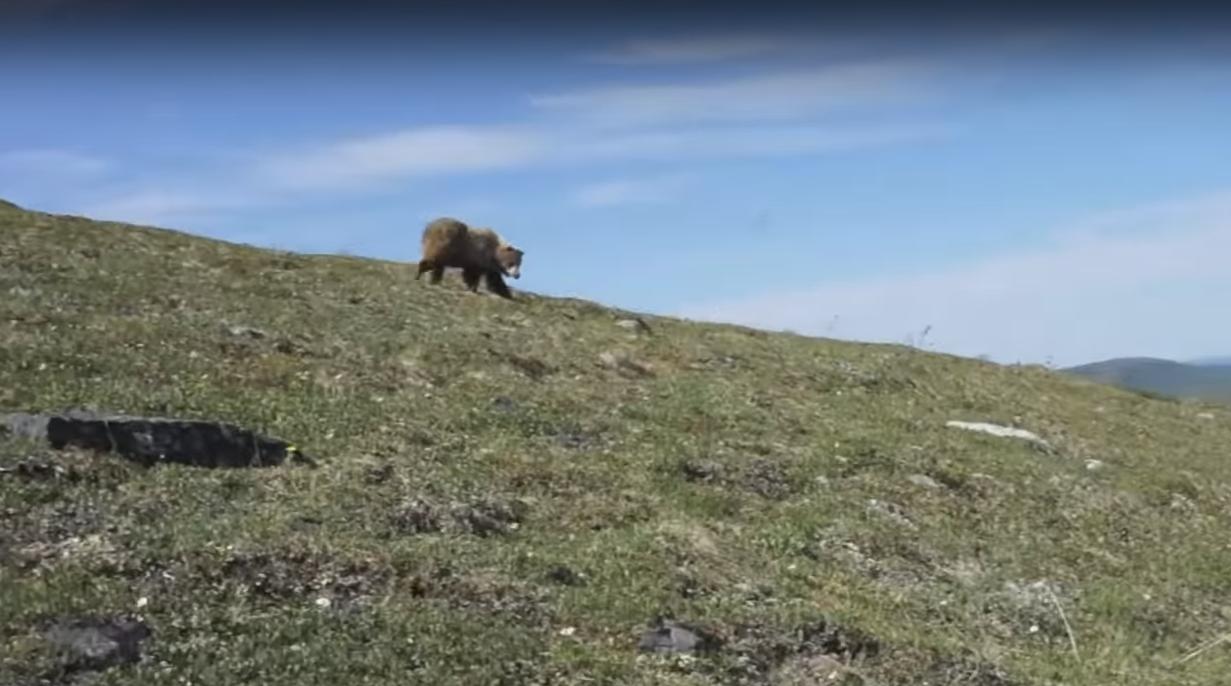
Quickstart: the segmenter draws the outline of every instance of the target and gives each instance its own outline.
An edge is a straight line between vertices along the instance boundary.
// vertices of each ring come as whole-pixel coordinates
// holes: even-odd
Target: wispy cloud
[[[686,162],[820,154],[936,138],[950,134],[951,129],[898,116],[902,124],[820,124],[817,116],[851,108],[875,108],[914,100],[931,92],[927,77],[930,65],[906,61],[846,64],[803,71],[778,72],[717,82],[588,89],[533,99],[533,116],[523,121],[479,125],[423,126],[245,155],[247,162],[208,179],[209,169],[200,170],[198,183],[189,183],[194,172],[185,169],[178,184],[170,182],[121,194],[91,207],[101,216],[154,222],[215,209],[275,204],[304,193],[378,191],[415,178],[554,166],[593,167],[612,162]],[[618,180],[573,192],[572,201],[588,207],[645,201],[663,191],[661,178],[655,191],[644,181]],[[689,47],[698,56],[705,45],[712,51],[718,43],[702,43]],[[753,43],[737,41],[740,50],[751,50]],[[81,158],[76,165],[86,169],[90,161]],[[60,162],[67,167],[73,159],[62,155]],[[595,125],[618,122],[616,129]],[[44,155],[43,164],[55,161],[52,155]]]
[[[253,183],[282,191],[370,189],[395,180],[426,175],[460,174],[549,165],[575,165],[614,161],[680,161],[816,154],[936,138],[950,134],[951,128],[937,125],[921,124],[896,126],[769,126],[749,125],[605,132],[574,128],[541,126],[420,128],[358,139],[344,140],[307,150],[280,152],[256,163]]]
[[[993,351],[1001,361],[1042,361],[1050,356],[1063,365],[1087,361],[1108,351],[1180,357],[1215,353],[1231,339],[1231,327],[1219,311],[1231,297],[1231,276],[1224,257],[1231,253],[1231,192],[1106,214],[1064,229],[1049,248],[1023,253],[1012,253],[920,273],[827,283],[805,290],[762,294],[725,302],[699,304],[684,309],[684,316],[862,340],[901,342],[907,334],[931,327],[930,341],[940,350],[975,356]]]
[[[343,141],[306,151],[276,155],[261,164],[257,173],[275,186],[304,188],[353,186],[424,174],[474,172],[521,166],[543,155],[544,143],[535,132],[507,127],[473,127],[453,126],[418,128]]]
[[[174,224],[219,211],[257,206],[265,201],[256,195],[238,191],[225,192],[220,185],[203,190],[177,190],[169,188],[149,188],[119,193],[88,205],[81,210],[85,214],[94,218],[144,224]]]
[[[801,42],[794,38],[778,35],[728,34],[722,35],[682,37],[671,39],[644,39],[630,41],[617,48],[588,55],[590,61],[609,64],[634,65],[653,65],[698,63],[722,61],[791,51],[800,47]]]
[[[22,149],[0,153],[0,173],[19,175],[35,174],[50,176],[76,176],[95,175],[111,170],[112,164],[103,159],[69,150],[53,149]]]
[[[682,174],[671,174],[644,178],[630,178],[609,180],[586,185],[576,189],[571,196],[572,202],[583,207],[606,207],[631,204],[650,204],[666,202],[678,196],[684,189],[690,178]]]
[[[928,82],[934,66],[910,60],[835,65],[816,69],[773,73],[706,83],[687,83],[654,85],[610,86],[532,97],[530,102],[541,110],[565,115],[575,122],[605,126],[635,126],[724,121],[764,122],[806,118],[849,109],[912,102],[933,94]]]
[[[85,214],[101,219],[119,219],[139,223],[157,223],[186,213],[199,211],[216,206],[218,200],[186,193],[161,190],[151,190],[128,193],[88,206],[83,210]]]
[[[901,143],[942,138],[954,132],[950,126],[919,124],[896,126],[830,127],[826,126],[746,126],[659,130],[589,137],[576,140],[562,154],[568,159],[589,160],[603,159],[692,161],[725,158],[743,158],[812,155]]]

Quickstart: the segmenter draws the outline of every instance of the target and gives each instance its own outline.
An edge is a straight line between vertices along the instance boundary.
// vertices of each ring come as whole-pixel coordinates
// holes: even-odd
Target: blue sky
[[[792,10],[717,14],[704,20],[667,12],[654,21],[581,19],[524,32],[497,21],[467,25],[464,15],[351,23],[314,20],[294,25],[152,25],[72,22],[72,0],[58,0],[59,12],[26,10],[0,48],[0,196],[35,209],[171,227],[219,238],[311,252],[342,252],[413,262],[424,222],[445,214],[495,228],[527,252],[520,287],[551,295],[584,297],[631,309],[861,340],[904,341],[927,329],[927,348],[1005,361],[1077,363],[1124,354],[1188,358],[1231,352],[1231,125],[1231,49],[1219,42],[1226,23],[1176,27],[1136,23],[1099,29],[1064,21],[990,21],[977,27],[847,22]]]

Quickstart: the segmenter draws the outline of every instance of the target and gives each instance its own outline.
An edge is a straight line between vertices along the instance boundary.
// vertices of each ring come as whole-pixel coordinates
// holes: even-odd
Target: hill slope
[[[620,313],[585,302],[520,295],[517,303],[465,293],[453,277],[437,288],[414,280],[407,264],[278,253],[167,232],[0,207],[0,410],[58,412],[69,408],[226,421],[289,439],[319,462],[257,469],[207,469],[169,464],[145,468],[117,458],[0,436],[0,684],[59,678],[50,628],[82,616],[136,617],[153,633],[139,644],[143,659],[104,670],[101,683],[436,684],[554,683],[713,684],[1214,684],[1231,669],[1225,645],[1176,661],[1231,628],[1229,412],[1152,399],[1029,367],[1004,367],[892,346],[852,344],[655,318],[645,332]],[[698,655],[640,654],[638,643],[657,615],[692,626],[646,640],[703,640]],[[947,427],[948,420],[998,422],[1037,432],[1051,447]],[[551,265],[527,264],[527,281]]]
[[[1231,366],[1212,364],[1192,364],[1152,358],[1119,358],[1070,368],[1063,371],[1097,381],[1139,391],[1148,392],[1183,398],[1198,398],[1210,400],[1231,401]]]

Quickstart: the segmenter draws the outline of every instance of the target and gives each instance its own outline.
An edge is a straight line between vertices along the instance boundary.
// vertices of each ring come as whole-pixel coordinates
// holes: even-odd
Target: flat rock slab
[[[999,437],[1020,439],[1026,441],[1046,450],[1052,450],[1050,444],[1035,433],[1023,429],[982,422],[969,422],[954,420],[946,421],[946,426],[990,435]]]
[[[206,421],[96,414],[82,411],[72,411],[61,415],[23,414],[0,415],[0,428],[11,435],[37,440],[46,440],[55,449],[73,447],[117,454],[132,461],[149,466],[160,463],[173,463],[209,468],[265,467],[280,465],[288,459],[311,464],[312,460],[285,441],[265,436],[230,424]]]
[[[66,668],[73,671],[101,670],[138,661],[141,656],[141,643],[151,636],[150,628],[140,621],[124,618],[104,618],[90,617],[59,622],[48,628],[45,633],[46,638],[64,654]]]
[[[638,651],[652,653],[693,653],[713,651],[719,649],[719,640],[696,627],[686,625],[670,620],[658,619],[650,630],[643,633],[638,645]]]

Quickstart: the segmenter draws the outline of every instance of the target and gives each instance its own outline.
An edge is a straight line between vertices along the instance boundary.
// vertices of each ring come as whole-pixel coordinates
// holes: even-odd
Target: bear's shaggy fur
[[[422,235],[422,256],[418,266],[416,281],[426,272],[431,272],[430,282],[434,284],[441,282],[445,268],[460,268],[466,287],[476,293],[480,278],[484,279],[489,290],[502,297],[511,299],[512,295],[501,275],[506,275],[516,279],[520,277],[520,268],[524,252],[511,245],[491,229],[469,227],[461,221],[443,216],[428,223]]]

